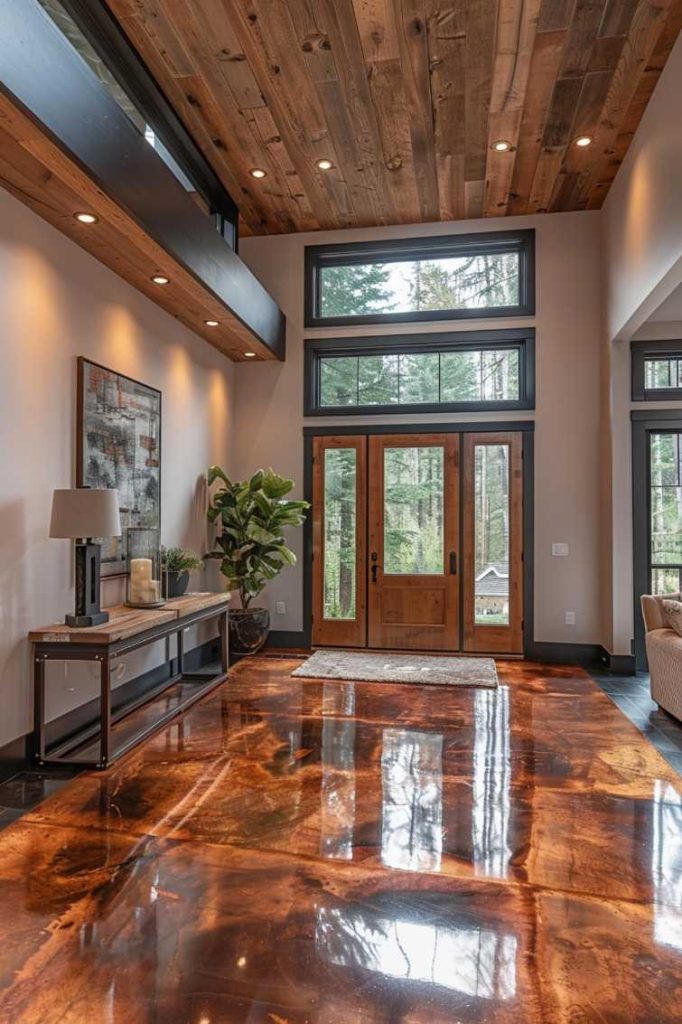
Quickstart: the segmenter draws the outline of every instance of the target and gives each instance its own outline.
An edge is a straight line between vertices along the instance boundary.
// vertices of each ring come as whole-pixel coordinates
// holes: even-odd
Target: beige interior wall
[[[204,554],[206,542],[205,495],[202,483],[206,467],[214,460],[229,465],[233,410],[232,391],[233,364],[9,195],[0,190],[0,306],[2,310],[0,438],[0,747],[29,730],[31,707],[27,630],[59,620],[74,604],[71,542],[47,539],[52,489],[74,485],[76,357],[81,354],[160,389],[163,393],[162,454],[162,537],[165,543],[187,545]],[[97,680],[89,667],[56,665],[48,680],[48,712],[52,718],[96,695]],[[125,660],[115,678],[118,684],[161,660],[160,650]],[[104,584],[104,604],[120,600],[120,583]]]
[[[603,402],[604,491],[602,505],[602,533],[605,568],[603,580],[605,643],[614,654],[629,654],[634,631],[631,438],[630,361],[629,342],[635,337],[664,337],[665,328],[648,323],[648,319],[682,281],[682,132],[680,128],[680,96],[682,92],[682,36],[676,43],[604,205],[602,213],[605,312],[603,336],[604,395]],[[664,408],[663,403],[653,403],[654,408]],[[636,403],[637,408],[647,408],[644,403]]]
[[[507,220],[489,220],[244,239],[239,252],[275,297],[288,318],[287,363],[235,366],[236,444],[234,454],[235,473],[245,477],[262,465],[270,465],[295,479],[300,496],[303,478],[303,423],[395,423],[392,416],[303,419],[303,337],[395,333],[396,326],[305,330],[303,326],[303,261],[305,245],[382,238],[394,238],[531,227],[536,228],[537,316],[526,320],[456,321],[405,327],[406,331],[468,330],[533,323],[537,333],[537,412],[485,415],[484,419],[536,419],[535,524],[535,638],[542,641],[600,643],[599,528],[599,378],[601,310],[599,215],[593,212]],[[272,611],[273,629],[301,630],[303,569],[300,561],[270,586],[265,599]],[[399,416],[400,422],[462,421],[475,417],[449,414]],[[569,558],[551,557],[553,541],[569,542]],[[575,611],[576,625],[565,625],[565,611]],[[286,613],[276,614],[276,602],[286,604]],[[301,532],[293,540],[300,556]]]

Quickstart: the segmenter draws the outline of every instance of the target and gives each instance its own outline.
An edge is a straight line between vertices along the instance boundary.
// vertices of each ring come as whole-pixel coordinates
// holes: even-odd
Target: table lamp
[[[101,624],[109,620],[109,613],[100,610],[100,579],[101,545],[91,538],[120,536],[122,532],[120,522],[117,489],[94,489],[84,487],[71,489],[58,489],[54,491],[49,536],[53,538],[66,538],[75,539],[75,614],[65,616],[65,623],[70,626],[87,627]]]

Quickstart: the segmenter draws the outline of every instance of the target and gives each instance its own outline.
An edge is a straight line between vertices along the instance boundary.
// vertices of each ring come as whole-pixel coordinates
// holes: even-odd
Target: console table
[[[80,628],[59,624],[31,631],[27,637],[32,645],[34,700],[34,758],[37,765],[79,766],[103,769],[194,703],[224,680],[228,669],[228,594],[199,593],[168,600],[160,609],[141,610],[120,606],[109,609],[109,621],[99,626]],[[46,741],[45,702],[47,661],[89,661],[100,665],[100,704],[98,720],[66,739],[48,747]],[[171,671],[167,679],[112,711],[112,665],[117,659],[160,640],[166,640],[166,659]],[[207,672],[186,672],[184,664],[184,631],[195,624],[214,619],[218,622],[220,641],[220,665]],[[173,635],[177,639],[177,672],[170,657],[170,639]]]

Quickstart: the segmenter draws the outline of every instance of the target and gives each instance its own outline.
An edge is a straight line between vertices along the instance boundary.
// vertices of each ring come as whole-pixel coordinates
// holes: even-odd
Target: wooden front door
[[[368,544],[368,646],[372,648],[442,651],[459,649],[459,593],[458,578],[459,496],[458,473],[459,435],[446,433],[427,435],[384,435],[369,437]]]

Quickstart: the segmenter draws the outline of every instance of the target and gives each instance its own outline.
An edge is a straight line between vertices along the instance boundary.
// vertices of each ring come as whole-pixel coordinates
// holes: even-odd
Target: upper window
[[[632,343],[632,397],[634,401],[682,399],[682,340],[664,340],[662,341],[640,341]]]
[[[534,408],[534,331],[528,329],[441,333],[435,334],[306,340],[305,345],[305,415],[376,413],[418,411],[470,411]]]
[[[350,324],[389,323],[528,315],[534,315],[534,231],[524,230],[340,245],[306,247],[306,269],[305,326],[337,326]]]

